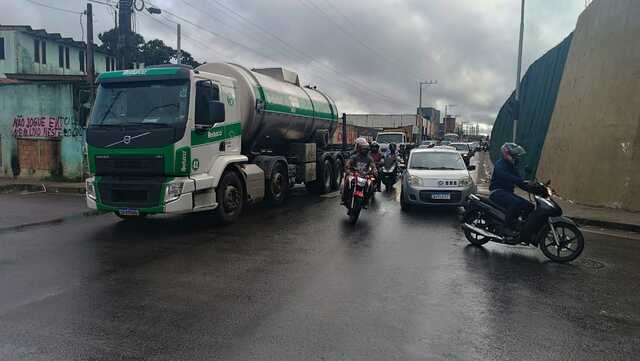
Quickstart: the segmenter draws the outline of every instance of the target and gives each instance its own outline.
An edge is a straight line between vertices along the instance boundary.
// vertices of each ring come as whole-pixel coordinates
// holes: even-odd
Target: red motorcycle
[[[367,207],[374,189],[375,179],[372,175],[362,175],[357,172],[353,172],[345,177],[347,195],[345,205],[347,209],[347,214],[349,218],[349,223],[354,224],[357,222],[362,209]]]

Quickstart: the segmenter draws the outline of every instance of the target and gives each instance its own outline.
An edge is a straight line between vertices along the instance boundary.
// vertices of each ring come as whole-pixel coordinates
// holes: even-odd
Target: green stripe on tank
[[[307,97],[300,97],[296,95],[283,93],[268,89],[262,86],[258,86],[259,93],[264,96],[265,106],[263,110],[278,113],[287,114],[305,117],[314,117],[333,121],[337,121],[337,117],[336,114],[332,114],[331,109],[328,103],[320,102],[316,103]],[[316,109],[314,110],[314,105]]]

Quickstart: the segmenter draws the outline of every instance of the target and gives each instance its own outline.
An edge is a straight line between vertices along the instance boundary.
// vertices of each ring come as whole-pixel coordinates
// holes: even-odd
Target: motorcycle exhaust
[[[501,241],[505,240],[501,237],[495,234],[479,228],[474,226],[467,223],[463,223],[462,227],[473,232],[489,238],[495,239]]]

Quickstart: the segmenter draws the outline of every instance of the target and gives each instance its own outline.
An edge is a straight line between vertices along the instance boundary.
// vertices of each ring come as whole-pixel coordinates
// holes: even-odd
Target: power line
[[[75,14],[82,14],[82,12],[76,11],[71,10],[57,7],[50,5],[42,3],[32,0],[26,0],[29,2],[36,5],[59,11],[64,12]]]
[[[385,54],[371,47],[357,37],[354,33],[347,29],[334,19],[321,8],[311,0],[298,0],[305,6],[313,11],[312,7],[322,14],[322,15],[336,26],[340,30],[354,41],[360,45],[374,54],[382,60],[388,63],[388,65],[395,65],[391,63],[394,63],[398,66],[405,67],[405,65],[398,62],[397,60],[388,58]]]
[[[268,60],[279,63],[279,61],[270,56],[263,53],[254,48],[249,47],[235,40],[206,28],[184,17],[167,10],[163,8],[163,12],[181,21],[226,41]],[[394,105],[402,104],[403,103],[383,95],[379,95],[370,89],[365,88],[359,91],[364,91],[369,93],[375,97]],[[197,8],[186,1],[181,1],[198,12],[203,12],[203,10]],[[339,81],[344,81],[346,85],[355,86],[341,79]],[[317,76],[326,80],[328,80],[322,76],[316,74]],[[288,54],[284,55],[288,57]],[[332,80],[337,82],[338,80]]]
[[[232,9],[226,6],[217,0],[211,0],[220,7],[236,16],[237,18],[259,30],[262,35],[266,34],[280,43],[284,45],[284,48],[292,50],[298,54],[300,54],[302,59],[309,62],[311,66],[322,66],[332,72],[339,76],[347,79],[354,83],[348,85],[355,86],[361,87],[357,90],[365,91],[373,94],[376,96],[384,98],[385,100],[392,99],[386,95],[369,88],[365,85],[347,75],[341,72],[331,65],[315,62],[313,57],[292,45],[273,33]],[[407,106],[409,103],[400,102]],[[395,104],[399,102],[394,99]],[[284,55],[289,56],[289,53]]]

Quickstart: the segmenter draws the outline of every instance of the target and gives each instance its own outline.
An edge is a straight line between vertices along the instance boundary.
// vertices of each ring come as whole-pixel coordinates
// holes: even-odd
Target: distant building
[[[448,116],[444,118],[444,133],[455,133],[456,131],[456,118],[451,116]]]
[[[75,179],[82,177],[86,166],[83,160],[85,125],[90,88],[86,81],[86,43],[25,25],[0,25],[0,176],[31,177],[44,177],[52,175]],[[96,48],[94,54],[95,73],[115,70],[115,57]]]
[[[23,25],[0,25],[0,73],[11,79],[36,80],[74,80],[86,75],[86,43],[63,37],[58,33],[49,33],[41,29],[33,29],[29,26]],[[100,73],[106,71],[115,70],[115,57],[100,50],[96,46],[94,54],[95,73]],[[49,76],[59,76],[53,79]]]
[[[424,107],[422,108],[418,108],[418,113],[422,115],[425,120],[425,130],[424,134],[430,138],[436,138],[438,134],[438,128],[440,123],[441,117],[441,111],[432,107]]]

